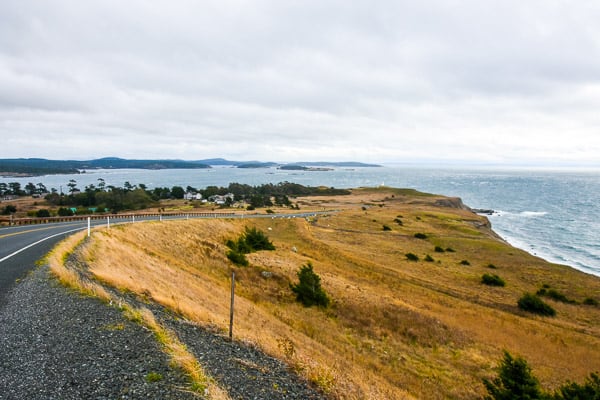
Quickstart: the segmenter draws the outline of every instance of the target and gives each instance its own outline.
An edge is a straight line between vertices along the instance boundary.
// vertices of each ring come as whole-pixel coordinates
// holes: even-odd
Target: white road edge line
[[[74,229],[61,232],[44,238],[36,242],[30,244],[0,259],[0,263],[34,246],[49,239],[53,238],[57,236],[77,231],[82,230],[88,228],[76,228],[78,229]]]

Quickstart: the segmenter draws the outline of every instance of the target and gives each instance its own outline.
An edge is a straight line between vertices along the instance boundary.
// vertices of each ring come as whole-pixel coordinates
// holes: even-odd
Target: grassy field
[[[567,380],[582,381],[591,371],[600,370],[600,307],[580,304],[588,297],[600,301],[600,279],[563,266],[551,264],[504,243],[490,229],[487,219],[460,208],[457,201],[410,191],[385,188],[353,190],[352,195],[295,199],[303,210],[336,209],[340,211],[316,218],[199,220],[139,223],[100,229],[79,249],[97,280],[163,304],[188,319],[220,329],[225,334],[228,328],[231,270],[236,272],[236,307],[234,337],[258,345],[267,352],[286,361],[296,371],[316,384],[333,399],[379,399],[402,398],[437,399],[476,399],[485,393],[481,378],[493,376],[503,350],[525,357],[547,390],[558,386]],[[296,271],[310,261],[332,301],[328,308],[306,308],[296,302],[289,284],[297,281]],[[277,249],[249,254],[250,267],[235,267],[227,258],[226,240],[238,238],[246,226],[256,227],[267,234]],[[556,317],[540,317],[518,309],[517,300],[526,292],[534,293],[545,285],[577,303],[559,302],[544,298],[557,312]],[[503,287],[486,286],[480,282],[484,273],[498,274],[507,284]],[[417,262],[407,259],[407,252],[419,257]]]

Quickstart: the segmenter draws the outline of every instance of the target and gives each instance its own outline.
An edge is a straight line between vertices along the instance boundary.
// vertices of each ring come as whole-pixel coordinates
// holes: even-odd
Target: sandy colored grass
[[[578,301],[600,294],[600,279],[565,267],[551,264],[501,242],[487,227],[487,220],[464,210],[434,206],[439,197],[389,189],[379,190],[355,190],[353,195],[296,199],[303,209],[337,208],[341,212],[313,219],[200,220],[157,222],[122,226],[96,231],[83,253],[97,279],[124,290],[133,291],[166,306],[199,323],[216,327],[225,333],[228,327],[231,270],[236,272],[236,308],[234,334],[237,339],[251,342],[280,358],[335,399],[443,398],[472,399],[483,396],[482,377],[491,377],[504,349],[526,358],[546,388],[551,389],[569,380],[581,381],[595,368],[600,370],[600,308],[547,301],[559,312],[556,318],[539,318],[517,310],[516,301],[525,292],[534,292],[545,283]],[[327,309],[305,308],[296,303],[288,284],[296,281],[296,271],[310,260],[334,303]],[[252,267],[236,268],[226,259],[225,239],[235,239],[247,225],[256,226],[269,235],[277,249],[248,255]],[[484,272],[499,274],[508,283],[505,288],[486,287],[479,282]],[[421,262],[409,262],[404,255],[409,251],[420,256]],[[456,252],[434,253],[435,246],[452,247]],[[427,234],[426,240],[413,237],[418,232]],[[422,261],[427,254],[434,258],[433,262]],[[272,272],[272,277],[264,278],[262,271]],[[383,232],[382,225],[393,228]],[[470,266],[459,264],[468,259]],[[402,225],[393,222],[400,217]]]

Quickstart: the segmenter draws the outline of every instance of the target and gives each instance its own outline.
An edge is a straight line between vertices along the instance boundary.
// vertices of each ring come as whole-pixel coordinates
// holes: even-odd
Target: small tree
[[[539,382],[532,374],[531,369],[523,358],[520,357],[514,358],[505,350],[503,359],[501,363],[498,376],[492,380],[484,379],[483,382],[489,394],[483,399],[488,400],[533,400],[546,398],[540,388]]]
[[[291,289],[296,295],[296,299],[301,302],[304,306],[309,307],[313,305],[327,307],[330,301],[327,295],[320,285],[320,277],[314,272],[312,264],[309,261],[305,266],[304,264],[297,273],[299,280],[299,284],[290,284]]]

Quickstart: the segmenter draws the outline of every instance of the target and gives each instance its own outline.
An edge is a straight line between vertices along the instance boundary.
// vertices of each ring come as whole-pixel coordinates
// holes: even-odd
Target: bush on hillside
[[[405,255],[408,260],[411,261],[419,261],[419,257],[413,253],[406,253]]]
[[[546,316],[553,316],[557,313],[553,308],[541,300],[537,295],[526,293],[518,300],[518,307],[522,310],[541,315]]]
[[[41,210],[37,210],[35,216],[41,218],[50,217],[50,213],[49,210],[45,209],[39,209]]]
[[[423,233],[415,233],[414,236],[415,238],[422,239],[427,239],[427,235]]]
[[[599,304],[597,300],[593,298],[589,298],[584,299],[583,304],[585,305],[594,306],[598,306]]]
[[[501,287],[505,286],[505,281],[501,278],[498,275],[485,273],[482,277],[481,282],[484,284],[491,286],[501,286]]]
[[[485,399],[490,400],[525,399],[531,400],[542,399],[543,395],[538,380],[533,375],[530,368],[525,360],[521,357],[513,358],[506,350],[499,369],[498,376],[492,380],[484,379],[483,382],[489,394]]]
[[[305,266],[304,264],[297,273],[299,281],[297,284],[290,284],[290,287],[295,294],[297,301],[301,302],[304,306],[309,307],[313,305],[327,307],[330,301],[328,296],[322,288],[320,282],[320,277],[314,272],[312,263],[308,262]]]
[[[560,387],[552,394],[544,392],[541,388],[538,380],[533,374],[525,359],[520,357],[514,358],[506,350],[498,370],[498,376],[491,380],[483,378],[483,383],[487,390],[489,395],[484,397],[485,400],[575,400],[600,400],[600,377],[597,372],[589,375],[583,384],[568,382]]]
[[[248,266],[249,262],[244,254],[233,250],[229,250],[226,255],[228,259],[234,263],[234,264],[242,266]]]
[[[586,380],[584,384],[580,384],[572,382],[568,382],[557,390],[551,400],[583,400],[585,399],[596,400],[600,399],[600,376],[596,373],[591,373],[589,377]]]
[[[536,294],[540,296],[545,296],[557,301],[565,303],[574,304],[577,302],[568,298],[563,294],[559,292],[554,289],[543,287],[542,289],[538,290]]]

